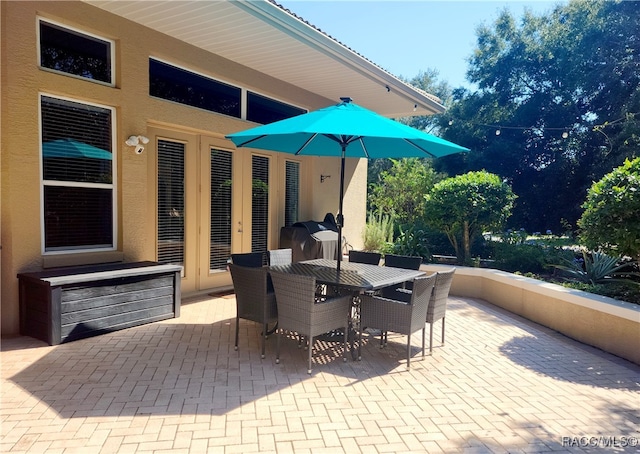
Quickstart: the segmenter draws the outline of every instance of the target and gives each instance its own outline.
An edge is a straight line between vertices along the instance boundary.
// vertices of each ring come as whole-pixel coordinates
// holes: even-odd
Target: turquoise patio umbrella
[[[226,136],[238,147],[247,147],[282,152],[302,156],[341,157],[341,166],[338,223],[339,234],[339,260],[342,256],[342,228],[344,224],[343,209],[345,158],[401,158],[410,157],[435,158],[457,153],[470,151],[466,148],[387,118],[353,103],[351,98],[341,98],[341,103],[287,119],[231,134]]]

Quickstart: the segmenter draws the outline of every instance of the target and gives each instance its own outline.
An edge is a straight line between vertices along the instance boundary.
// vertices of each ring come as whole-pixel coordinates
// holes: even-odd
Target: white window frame
[[[53,255],[72,254],[113,251],[117,251],[118,235],[118,224],[117,215],[118,211],[117,176],[118,165],[117,158],[116,126],[117,122],[115,107],[90,102],[74,98],[50,94],[51,93],[40,92],[38,98],[38,117],[40,192],[40,209],[41,253],[46,256]],[[51,180],[44,180],[44,168],[42,142],[42,101],[43,97],[53,98],[111,110],[112,148],[112,184],[100,183],[93,183]],[[63,249],[46,250],[45,237],[45,206],[44,193],[45,186],[58,186],[108,189],[112,190],[112,247],[80,248],[71,247]]]
[[[116,67],[116,57],[115,48],[116,44],[114,40],[98,35],[43,17],[37,16],[36,19],[37,55],[37,64],[39,69],[57,74],[112,87],[115,87]],[[41,48],[40,25],[42,22],[56,26],[69,31],[69,32],[84,35],[88,37],[97,39],[106,42],[110,43],[110,81],[108,82],[97,80],[66,72],[57,70],[51,68],[43,67],[41,63]]]

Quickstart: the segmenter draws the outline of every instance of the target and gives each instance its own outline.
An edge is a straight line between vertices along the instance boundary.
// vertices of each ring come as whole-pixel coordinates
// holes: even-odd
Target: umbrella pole
[[[345,162],[346,144],[342,144],[341,170],[340,179],[339,209],[339,212],[337,217],[338,231],[339,235],[338,244],[338,254],[337,271],[340,272],[340,266],[342,258],[342,230],[344,221],[343,210],[344,184]]]

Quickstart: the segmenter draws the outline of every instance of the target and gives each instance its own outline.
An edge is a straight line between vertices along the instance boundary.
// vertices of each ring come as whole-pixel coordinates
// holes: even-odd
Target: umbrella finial
[[[348,97],[340,97],[340,99],[343,103],[347,103],[347,104],[353,101],[352,98]]]

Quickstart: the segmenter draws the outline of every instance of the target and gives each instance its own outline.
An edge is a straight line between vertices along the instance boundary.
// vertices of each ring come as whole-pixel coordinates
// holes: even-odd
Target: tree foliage
[[[583,206],[584,212],[578,223],[580,229],[580,238],[586,246],[592,249],[600,249],[632,257],[636,260],[640,260],[640,157],[633,160],[626,160],[624,164],[614,170],[592,185]]]
[[[434,69],[427,69],[410,79],[404,79],[404,81],[413,86],[423,90],[440,98],[443,104],[447,105],[451,100],[453,91],[451,87],[446,81],[442,81],[438,79],[438,71]],[[403,123],[420,130],[431,133],[436,132],[439,128],[438,119],[434,116],[419,116],[399,118],[398,120]],[[382,183],[381,176],[384,171],[390,171],[393,166],[392,160],[388,159],[376,159],[368,161],[368,183],[376,185]]]
[[[435,183],[443,178],[434,171],[429,160],[413,158],[408,159],[390,160],[392,167],[388,170],[382,171],[380,175],[380,184],[371,184],[368,199],[371,209],[376,213],[390,216],[394,223],[399,226],[412,225],[421,221],[424,215],[424,195],[429,192]]]
[[[475,238],[484,232],[502,228],[505,222],[510,215],[516,197],[509,186],[500,180],[498,176],[485,171],[471,172],[444,180],[436,184],[426,197],[425,214],[427,224],[444,232],[454,248],[460,262],[467,264],[471,261],[470,250],[471,244]]]
[[[640,147],[640,55],[640,15],[637,10],[637,2],[598,0],[573,0],[539,16],[527,12],[519,21],[505,10],[491,26],[480,27],[477,32],[477,47],[469,62],[468,79],[477,86],[477,90],[458,89],[454,91],[450,109],[437,119],[444,138],[472,149],[469,154],[442,158],[434,162],[436,170],[458,175],[471,170],[485,169],[508,180],[519,197],[512,219],[515,228],[523,227],[530,231],[559,230],[564,220],[574,227],[581,213],[581,205],[592,181],[597,180],[628,157],[636,156]]]

